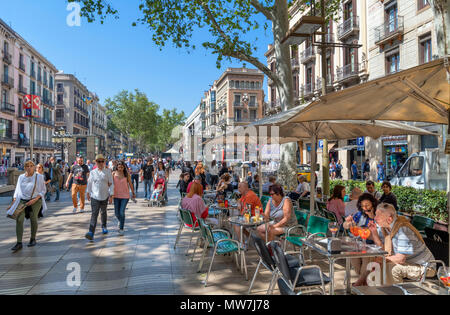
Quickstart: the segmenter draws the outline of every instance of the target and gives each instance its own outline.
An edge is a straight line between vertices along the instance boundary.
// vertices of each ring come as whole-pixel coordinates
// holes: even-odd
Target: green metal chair
[[[412,224],[423,236],[427,235],[425,233],[425,228],[433,228],[435,223],[435,221],[430,218],[418,215],[414,215],[412,219],[411,225]]]
[[[191,213],[189,210],[183,209],[180,206],[179,211],[180,216],[181,220],[180,225],[177,236],[176,241],[174,245],[174,249],[176,249],[176,247],[180,238],[183,229],[186,229],[191,231],[191,236],[188,248],[187,249],[185,255],[188,255],[189,250],[191,246],[192,240],[195,233],[199,231],[199,230],[198,226],[196,226]]]
[[[216,254],[219,255],[226,255],[234,253],[234,254],[238,268],[239,268],[238,257],[241,253],[240,243],[236,240],[231,239],[231,236],[228,231],[222,230],[212,230],[210,226],[207,225],[203,219],[198,219],[199,224],[200,228],[201,234],[204,240],[204,246],[203,251],[198,270],[199,273],[202,268],[206,253],[209,246],[213,247],[214,251],[206,277],[204,284],[206,288],[207,283]],[[246,276],[247,278],[247,268],[245,259],[244,255],[244,265]]]
[[[305,238],[317,235],[321,235],[326,236],[328,229],[329,220],[325,218],[317,216],[310,216],[309,218],[305,236],[292,236],[288,235],[286,238],[287,241],[297,246],[303,247],[302,239],[303,241]]]
[[[299,225],[306,226],[309,214],[308,212],[300,210],[295,210],[295,214],[297,218],[297,221]]]
[[[318,215],[324,218],[326,218],[325,210],[326,212],[327,210],[326,203],[324,202],[316,202],[316,210]]]
[[[266,209],[267,204],[270,200],[270,197],[268,196],[263,195],[260,200],[261,200],[262,205],[263,207],[263,211],[267,210]]]

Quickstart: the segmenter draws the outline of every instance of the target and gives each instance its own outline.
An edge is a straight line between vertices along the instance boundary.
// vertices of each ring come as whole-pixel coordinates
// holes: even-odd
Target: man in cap
[[[87,198],[91,203],[92,212],[89,231],[85,236],[88,239],[92,241],[94,237],[98,216],[99,212],[101,212],[102,229],[103,234],[108,234],[107,225],[107,211],[108,199],[110,204],[112,204],[114,188],[112,173],[110,169],[106,168],[104,156],[100,154],[96,156],[96,161],[97,168],[92,171],[89,177],[87,188]]]

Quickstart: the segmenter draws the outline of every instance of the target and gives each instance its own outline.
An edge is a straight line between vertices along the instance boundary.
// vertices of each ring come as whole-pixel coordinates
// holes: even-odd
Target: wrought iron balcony
[[[9,76],[4,74],[1,78],[2,85],[10,89],[14,87],[14,80],[13,78]]]
[[[314,82],[310,82],[312,83],[308,83],[301,86],[301,92],[303,96],[304,97],[308,97],[313,95],[314,91]]]
[[[314,46],[310,46],[303,51],[302,50],[301,57],[301,63],[306,63],[313,59],[315,59],[315,51],[316,51]]]
[[[28,89],[22,86],[19,86],[18,90],[19,94],[27,95],[28,93]]]
[[[12,55],[7,52],[8,51],[2,50],[3,61],[9,65],[11,65],[12,61]]]
[[[299,66],[299,62],[298,58],[291,58],[291,65],[293,69],[296,68],[300,67]]]
[[[19,68],[21,71],[26,72],[25,68],[25,64],[22,62],[23,63],[19,63]]]
[[[359,26],[360,28],[359,21],[359,17],[357,16],[353,16],[348,19],[338,26],[338,39],[342,41],[343,40],[344,40],[348,37],[359,32]]]
[[[12,104],[5,102],[1,102],[0,105],[0,111],[6,113],[11,114],[15,114],[15,106]]]
[[[336,75],[336,81],[338,82],[342,82],[347,81],[358,78],[359,76],[360,67],[358,63],[352,63],[339,68],[337,68]]]
[[[332,78],[330,74],[329,73],[326,77],[326,85],[327,89],[333,86],[333,83]],[[317,90],[321,91],[322,87],[322,78],[320,77],[318,77],[316,81],[316,90]]]
[[[397,16],[397,18],[392,19],[380,26],[375,29],[375,44],[382,45],[389,41],[393,40],[397,37],[402,37],[404,32],[404,20],[403,16]]]

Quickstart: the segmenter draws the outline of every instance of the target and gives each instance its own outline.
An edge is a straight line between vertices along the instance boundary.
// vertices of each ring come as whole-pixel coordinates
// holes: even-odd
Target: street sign
[[[324,149],[323,148],[324,141],[323,140],[319,140],[318,144],[318,148],[320,149]]]
[[[365,149],[365,138],[363,137],[358,137],[357,140],[357,151],[364,151]]]

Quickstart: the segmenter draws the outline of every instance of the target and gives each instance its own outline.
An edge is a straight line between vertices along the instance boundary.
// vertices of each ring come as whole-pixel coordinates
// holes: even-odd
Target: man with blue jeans
[[[145,197],[146,202],[150,199],[151,195],[151,187],[153,183],[154,171],[153,162],[152,158],[148,158],[147,163],[143,164],[141,172],[142,172],[144,183]]]
[[[141,171],[141,168],[137,163],[136,159],[133,159],[129,167],[131,176],[131,180],[134,186],[135,183],[135,192],[137,195],[139,183],[139,175]]]
[[[358,180],[358,169],[356,160],[354,160],[352,165],[351,168],[352,180]]]

